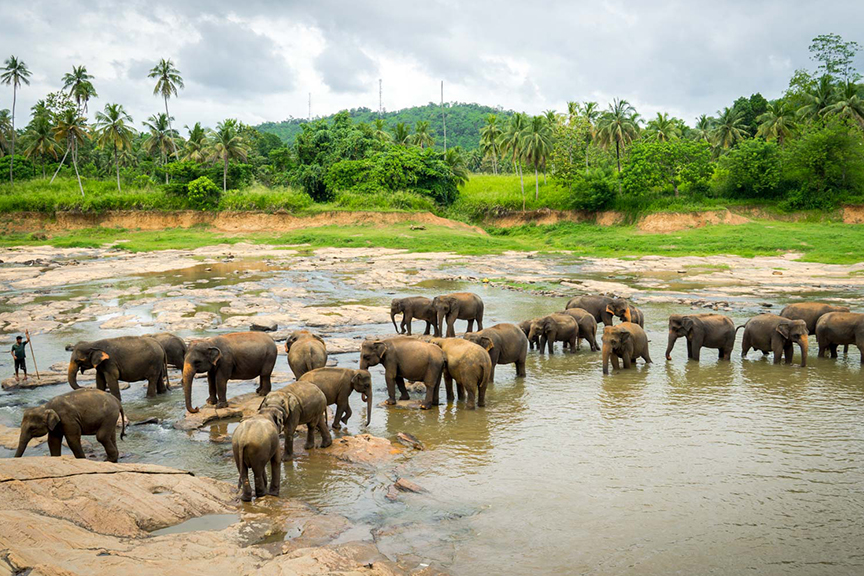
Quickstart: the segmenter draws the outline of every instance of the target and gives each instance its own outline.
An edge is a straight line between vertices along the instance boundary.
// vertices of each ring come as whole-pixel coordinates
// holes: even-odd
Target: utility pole
[[[308,96],[308,119],[310,122],[312,118],[311,105],[311,91]]]
[[[443,127],[444,143],[444,150],[446,154],[447,148],[446,123],[446,117],[444,105],[444,83],[442,79],[441,84],[441,106]]]
[[[382,79],[379,78],[379,107],[378,114],[379,120],[382,116],[383,110],[383,98]]]

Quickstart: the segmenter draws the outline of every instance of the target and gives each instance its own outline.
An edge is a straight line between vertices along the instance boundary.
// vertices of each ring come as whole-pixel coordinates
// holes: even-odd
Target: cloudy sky
[[[815,68],[806,49],[814,35],[833,32],[864,44],[864,1],[716,0],[710,2],[659,0],[532,1],[514,0],[377,0],[244,0],[229,2],[218,0],[87,0],[24,1],[0,0],[0,60],[12,53],[25,61],[33,73],[31,85],[21,89],[18,110],[28,110],[35,100],[60,87],[60,78],[75,65],[86,64],[99,94],[89,113],[109,102],[121,102],[138,122],[163,108],[146,73],[161,57],[172,58],[184,76],[187,88],[169,104],[177,126],[200,121],[209,126],[228,116],[250,123],[307,116],[309,92],[315,117],[358,105],[378,108],[378,78],[383,79],[384,108],[391,110],[439,100],[440,80],[444,80],[447,101],[477,102],[536,113],[549,108],[562,110],[568,100],[596,100],[604,106],[614,97],[627,98],[646,117],[665,110],[691,123],[699,113],[712,113],[740,96],[759,91],[769,99],[779,96],[795,68]],[[0,87],[0,108],[11,108],[11,89]],[[860,55],[856,67],[864,69]]]

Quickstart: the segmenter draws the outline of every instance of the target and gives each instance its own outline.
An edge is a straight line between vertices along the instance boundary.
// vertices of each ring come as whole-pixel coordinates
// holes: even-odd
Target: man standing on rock
[[[15,377],[16,381],[19,381],[19,367],[23,372],[25,382],[27,379],[26,356],[26,345],[30,343],[29,331],[25,330],[26,342],[22,342],[22,336],[16,336],[16,343],[12,345],[11,354],[14,359],[15,373]]]

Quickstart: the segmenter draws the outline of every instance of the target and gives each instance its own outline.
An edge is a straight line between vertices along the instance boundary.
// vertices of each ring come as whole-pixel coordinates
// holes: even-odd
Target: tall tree
[[[856,41],[844,41],[842,37],[834,33],[817,36],[813,39],[809,49],[812,60],[820,62],[819,70],[825,75],[848,82],[856,82],[860,78],[853,65],[855,55],[861,47]]]
[[[14,180],[13,174],[15,150],[15,141],[16,137],[15,128],[15,113],[17,97],[17,92],[21,84],[30,85],[29,79],[31,73],[24,62],[13,55],[7,59],[0,75],[0,83],[7,85],[11,85],[13,89],[13,98],[11,130],[10,184],[13,184]]]
[[[543,116],[534,116],[530,121],[523,134],[522,140],[523,154],[526,160],[532,164],[535,174],[535,201],[539,200],[539,180],[538,169],[545,169],[546,162],[552,150],[552,132],[550,126],[550,122]]]
[[[824,115],[832,115],[847,119],[858,125],[859,127],[864,128],[864,99],[862,99],[862,86],[852,83],[846,83],[836,91],[833,103],[824,109]]]
[[[390,134],[386,129],[386,121],[382,118],[376,118],[373,122],[372,126],[373,130],[374,137],[381,142],[389,142],[392,138]]]
[[[25,136],[26,140],[25,156],[29,158],[35,155],[39,157],[42,170],[43,178],[45,178],[45,158],[52,155],[56,161],[58,157],[57,148],[57,143],[54,137],[52,126],[48,115],[42,114],[34,114],[34,117]]]
[[[711,142],[712,119],[703,114],[698,117],[694,128],[691,134],[692,138],[698,141]]]
[[[526,201],[522,168],[522,162],[524,158],[524,148],[523,143],[524,133],[528,123],[527,115],[523,113],[516,113],[510,117],[510,121],[506,129],[500,137],[499,147],[505,155],[509,156],[514,168],[519,176],[523,203],[522,209],[525,210],[526,206]]]
[[[132,119],[121,104],[107,103],[103,112],[96,112],[96,122],[94,126],[97,139],[97,144],[103,148],[111,146],[115,165],[116,181],[118,192],[122,191],[120,182],[119,169],[120,165],[118,152],[131,148],[135,130],[131,127]]]
[[[72,160],[80,190],[82,196],[84,196],[83,186],[81,182],[80,175],[77,166],[77,158],[74,152],[79,144],[89,138],[87,126],[87,119],[76,109],[66,108],[58,118],[54,130],[54,137],[56,141],[62,141],[66,142],[66,154],[64,154],[64,160],[69,151],[73,151]],[[57,170],[59,173],[60,165]],[[58,174],[56,171],[54,177]]]
[[[10,147],[12,128],[11,112],[7,109],[0,109],[0,157],[4,156],[9,151]]]
[[[798,109],[798,114],[802,119],[813,120],[822,116],[825,110],[834,103],[835,93],[835,87],[830,76],[826,74],[820,77],[817,82],[808,89],[802,96],[804,104]]]
[[[165,109],[165,115],[168,119],[168,127],[172,130],[171,123],[172,117],[170,116],[168,108],[168,100],[172,95],[177,98],[179,89],[183,89],[185,86],[180,71],[176,68],[171,59],[163,59],[149,71],[148,77],[153,78],[157,80],[153,93],[162,97],[164,101]],[[177,149],[176,144],[173,139],[171,141],[174,154],[177,157]]]
[[[626,147],[630,145],[639,132],[639,117],[632,105],[626,100],[616,98],[605,113],[598,118],[598,137],[602,146],[607,147],[615,146],[617,169],[620,176],[621,170],[621,155]]]
[[[223,162],[223,192],[227,192],[227,175],[229,160],[234,159],[246,160],[248,152],[242,138],[239,134],[239,122],[235,119],[227,119],[218,124],[212,136],[213,140],[213,144],[214,156]]]
[[[796,127],[795,117],[795,113],[791,106],[784,100],[777,100],[768,104],[766,111],[757,118],[759,125],[756,135],[763,138],[768,141],[776,139],[779,145],[782,146],[784,142],[794,131]]]
[[[170,126],[170,118],[164,113],[159,113],[151,116],[142,124],[148,129],[149,134],[142,144],[143,148],[150,154],[159,153],[162,159],[163,170],[165,168],[165,183],[168,184],[167,159],[168,151],[175,146],[174,141],[174,133]]]
[[[725,107],[722,112],[718,111],[718,116],[711,133],[713,143],[717,148],[724,149],[728,149],[744,139],[746,134],[746,129],[741,112],[737,111],[733,108]]]
[[[484,156],[491,157],[494,175],[498,173],[498,158],[500,154],[499,145],[499,141],[502,131],[498,122],[498,117],[494,114],[488,114],[485,120],[485,124],[480,128],[480,145]]]
[[[83,112],[87,113],[87,106],[89,99],[99,97],[92,83],[94,76],[88,73],[86,66],[73,66],[73,73],[67,73],[62,77],[63,85],[63,89],[69,91],[69,95],[75,100],[79,110],[79,114]]]
[[[407,145],[411,139],[410,130],[406,123],[402,122],[398,122],[395,126],[393,132],[393,140],[396,144],[401,145]]]
[[[463,186],[469,179],[469,175],[465,155],[461,147],[458,146],[453,148],[449,148],[444,155],[444,160],[452,172],[454,181],[457,186]]]
[[[585,143],[585,163],[586,169],[589,168],[589,145],[597,139],[597,122],[600,115],[600,111],[597,103],[592,101],[587,101],[582,103],[579,109],[586,122]],[[575,117],[571,117],[571,125],[573,124]]]
[[[185,126],[188,132],[188,137],[185,144],[184,155],[183,159],[199,163],[205,162],[207,158],[207,150],[208,146],[207,139],[207,131],[202,127],[200,122],[196,122],[192,128]]]
[[[658,112],[656,117],[648,122],[646,126],[646,132],[648,135],[649,139],[661,142],[667,142],[679,138],[681,134],[674,118],[670,118],[668,113],[662,113]]]
[[[412,143],[422,149],[433,145],[434,141],[430,133],[430,125],[428,121],[418,121],[415,125],[415,132],[412,138]]]

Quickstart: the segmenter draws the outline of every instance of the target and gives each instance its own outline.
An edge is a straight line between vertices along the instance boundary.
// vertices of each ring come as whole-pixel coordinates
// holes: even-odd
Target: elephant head
[[[606,310],[608,313],[618,317],[627,322],[632,322],[629,303],[625,298],[615,298],[607,305]]]
[[[184,358],[182,377],[182,382],[184,390],[186,408],[189,413],[197,413],[199,410],[191,405],[191,390],[193,381],[196,374],[207,372],[218,367],[223,357],[222,352],[211,340],[205,339],[194,341],[190,346]]]
[[[469,333],[464,335],[464,339],[480,346],[484,348],[488,353],[494,346],[493,341],[489,338],[485,336],[479,335],[476,333]]]
[[[631,338],[631,333],[613,326],[608,326],[604,328],[602,339],[603,344],[602,349],[602,354],[603,374],[608,374],[608,366],[610,354],[614,353],[618,356],[623,356],[623,352]]]
[[[93,343],[84,342],[80,342],[73,347],[67,373],[67,381],[74,390],[80,388],[77,383],[77,374],[79,371],[83,374],[85,370],[92,368],[97,368],[101,363],[110,359],[109,354],[105,351],[95,347]]]
[[[382,340],[367,340],[362,343],[360,354],[360,370],[367,370],[369,366],[374,366],[379,364],[383,361],[387,351],[387,346]]]
[[[544,318],[537,318],[530,321],[529,331],[527,335],[530,342],[535,342],[539,341],[539,336],[544,332],[543,326],[543,322]]]
[[[671,352],[678,338],[683,337],[690,337],[696,322],[691,316],[676,315],[670,315],[669,321],[668,342],[666,353],[666,359],[671,361]]]
[[[808,350],[808,329],[804,320],[795,320],[793,321],[783,322],[778,325],[776,329],[786,340],[799,345],[802,357],[801,367],[806,367]]]
[[[324,340],[320,337],[306,330],[301,330],[293,332],[286,340],[285,347],[286,353],[289,352],[292,345],[302,338],[313,338],[317,340],[323,344]]]
[[[436,329],[438,335],[444,334],[444,321],[454,308],[457,300],[449,296],[437,296],[431,301],[436,313]]]
[[[371,420],[371,415],[373,407],[372,402],[372,380],[371,375],[366,369],[361,369],[355,371],[351,379],[351,386],[354,391],[361,393],[361,400],[367,404],[367,418],[366,425],[368,426]]]
[[[16,458],[22,456],[31,438],[37,438],[45,435],[54,430],[60,422],[60,418],[56,411],[52,409],[40,406],[26,410],[23,416],[20,432],[19,440],[19,444],[15,454]]]

